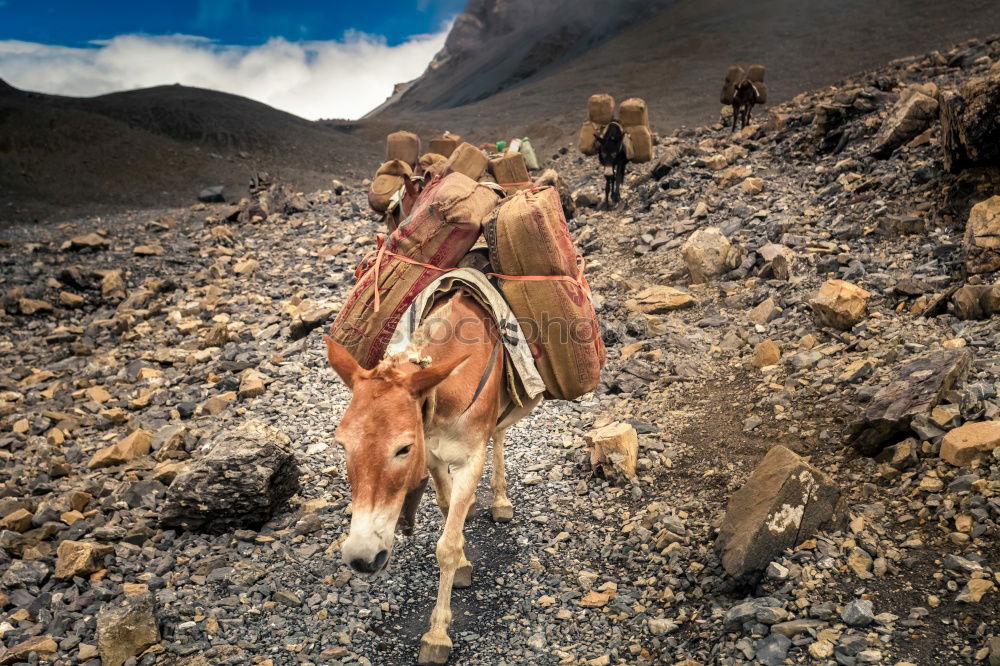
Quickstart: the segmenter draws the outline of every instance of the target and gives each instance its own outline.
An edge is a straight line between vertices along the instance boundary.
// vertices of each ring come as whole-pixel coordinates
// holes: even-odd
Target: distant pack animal
[[[734,65],[729,68],[724,84],[720,100],[722,104],[732,105],[733,117],[731,132],[735,131],[737,122],[741,122],[741,127],[745,127],[749,122],[753,107],[758,104],[765,104],[767,100],[767,87],[764,82],[765,72],[764,65],[750,65],[746,71],[738,65]]]
[[[450,605],[452,588],[472,585],[472,565],[465,555],[463,529],[483,471],[488,442],[493,439],[492,516],[496,522],[510,521],[514,511],[507,497],[504,463],[504,437],[508,427],[529,413],[541,397],[514,409],[505,380],[505,350],[491,315],[463,290],[440,299],[413,339],[426,341],[391,355],[371,370],[364,370],[345,348],[326,336],[329,363],[353,393],[334,438],[344,448],[352,498],[351,529],[341,548],[344,561],[358,574],[371,575],[385,569],[390,559],[395,531],[412,534],[417,507],[430,475],[434,483],[436,501],[446,518],[436,550],[440,571],[439,588],[428,631],[422,636],[419,657],[420,664],[444,664],[453,646],[448,634],[452,616]]]
[[[606,205],[619,202],[621,198],[621,186],[624,180],[626,166],[628,162],[628,156],[625,143],[626,139],[625,130],[619,122],[611,121],[601,135],[594,134],[598,144],[597,155],[600,163],[605,169],[605,201]]]
[[[756,84],[748,79],[744,79],[735,86],[732,104],[733,112],[733,120],[731,129],[731,133],[735,131],[738,120],[741,124],[741,129],[749,123],[753,107],[758,103],[760,96]]]

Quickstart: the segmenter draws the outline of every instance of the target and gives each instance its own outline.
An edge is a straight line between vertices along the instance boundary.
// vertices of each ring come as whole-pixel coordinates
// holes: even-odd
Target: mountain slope
[[[94,203],[136,207],[190,202],[202,186],[224,183],[230,196],[241,194],[252,171],[266,169],[303,188],[322,186],[335,174],[353,173],[356,166],[377,159],[373,140],[354,134],[352,124],[314,123],[242,97],[219,92],[173,85],[111,94],[92,98],[72,98],[20,91],[6,84],[0,87],[0,191],[4,192],[0,217],[17,217],[17,211],[30,209],[44,215],[46,210],[83,208]]]
[[[670,3],[646,3],[650,15],[630,21],[622,19],[586,27],[586,35],[575,39],[579,16],[601,15],[605,3],[583,0],[539,16],[528,1],[488,3],[472,0],[468,8],[472,19],[458,18],[445,48],[425,74],[374,115],[431,132],[449,128],[476,140],[526,132],[550,150],[572,138],[583,116],[587,95],[604,90],[620,98],[637,95],[649,101],[653,128],[662,131],[709,122],[717,117],[719,89],[726,67],[734,62],[761,62],[767,65],[771,103],[787,100],[798,91],[830,84],[848,74],[880,65],[887,60],[945,47],[966,38],[1000,32],[1000,4],[989,0],[960,0],[952,4],[929,0],[893,0],[873,6],[868,0],[849,0],[802,3],[797,0],[680,0]],[[529,18],[524,27],[508,34],[477,17],[485,5],[494,6],[495,22],[506,26],[502,18],[522,10]],[[484,27],[478,38],[465,26],[478,20]]]

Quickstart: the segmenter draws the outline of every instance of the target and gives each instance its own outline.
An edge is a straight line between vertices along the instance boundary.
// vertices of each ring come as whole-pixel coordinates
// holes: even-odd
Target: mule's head
[[[610,165],[614,163],[623,149],[624,143],[624,131],[621,125],[616,122],[612,122],[605,129],[602,135],[594,134],[598,142],[598,158],[601,165]]]
[[[335,433],[335,440],[344,448],[348,476],[352,494],[352,515],[350,531],[342,546],[343,560],[360,574],[373,574],[383,569],[389,561],[395,529],[411,530],[417,506],[427,482],[423,428],[423,407],[429,391],[446,378],[464,360],[425,367],[401,359],[388,359],[372,370],[362,369],[347,350],[327,336],[326,341],[329,364],[352,391],[352,398]]]
[[[757,91],[752,81],[748,79],[744,79],[735,87],[734,94],[734,99],[743,103],[755,101],[757,97]]]

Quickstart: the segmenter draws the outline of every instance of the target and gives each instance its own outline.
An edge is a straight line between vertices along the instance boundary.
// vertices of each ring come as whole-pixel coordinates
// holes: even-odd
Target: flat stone
[[[940,453],[942,459],[955,466],[966,466],[977,458],[987,456],[995,449],[1000,446],[1000,420],[967,423],[948,432],[942,439]]]

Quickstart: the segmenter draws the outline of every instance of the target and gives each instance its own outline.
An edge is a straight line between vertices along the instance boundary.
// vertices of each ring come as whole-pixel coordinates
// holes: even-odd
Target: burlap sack
[[[380,166],[371,184],[368,194],[368,200],[371,208],[375,211],[381,213],[385,212],[392,198],[404,185],[404,178],[412,173],[409,165],[400,160],[390,160]]]
[[[736,85],[745,77],[744,70],[739,65],[733,65],[728,70],[720,98],[720,102],[727,105],[732,103]]]
[[[759,104],[767,104],[767,84],[761,81],[762,82],[754,82],[753,84],[756,89],[758,93],[757,102]]]
[[[457,173],[433,179],[418,198],[410,215],[381,245],[379,250],[370,254],[358,268],[359,279],[331,327],[330,336],[346,347],[362,367],[371,368],[379,362],[402,314],[418,293],[434,279],[440,275],[441,271],[409,263],[393,255],[400,255],[421,263],[445,269],[455,267],[472,247],[480,235],[482,220],[495,206],[500,197],[492,189]],[[376,311],[376,289],[379,303]]]
[[[578,147],[579,151],[584,155],[591,156],[597,154],[599,145],[595,135],[603,135],[604,126],[596,124],[588,120],[583,123],[579,134]]]
[[[621,103],[619,109],[619,120],[623,126],[649,126],[648,113],[647,107],[645,101],[639,98],[630,98]]]
[[[445,131],[441,136],[431,140],[429,147],[429,152],[439,154],[447,158],[451,156],[452,152],[457,148],[460,143],[460,137]]]
[[[588,288],[582,278],[581,264],[568,231],[558,191],[550,186],[520,192],[506,200],[487,217],[485,224],[492,266],[499,275],[500,290],[520,322],[550,396],[559,399],[574,399],[596,387],[605,359],[605,350]]]
[[[475,146],[464,141],[454,150],[441,170],[443,174],[460,173],[474,180],[479,179],[487,168],[489,161],[485,153]]]
[[[532,183],[522,154],[509,152],[490,160],[490,170],[494,177],[496,182],[502,186],[508,194],[531,187]]]
[[[615,100],[611,95],[605,94],[595,94],[590,96],[588,103],[588,117],[591,122],[601,125],[605,125],[611,122],[614,116]]]
[[[416,134],[405,131],[398,131],[388,135],[386,141],[386,161],[397,160],[404,162],[412,167],[416,165],[420,151],[420,139]]]
[[[747,79],[753,82],[764,82],[765,78],[765,67],[759,64],[755,64],[748,67],[746,74]]]
[[[631,161],[637,163],[642,163],[649,162],[652,158],[652,136],[648,127],[644,126],[627,126],[624,128],[631,144],[632,152]]]
[[[433,176],[442,173],[444,166],[448,159],[438,153],[426,153],[418,159],[417,171],[418,175]]]

